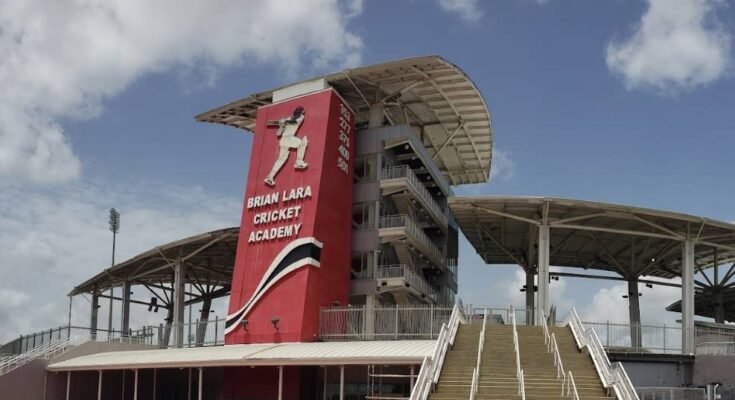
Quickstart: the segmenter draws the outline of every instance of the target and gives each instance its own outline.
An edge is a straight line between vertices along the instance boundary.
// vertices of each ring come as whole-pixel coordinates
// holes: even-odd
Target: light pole
[[[111,208],[109,212],[109,230],[113,233],[112,250],[112,256],[111,267],[114,267],[115,263],[115,255],[116,235],[119,231],[120,227],[120,214],[115,208]],[[111,286],[110,291],[109,309],[108,322],[108,337],[111,337],[112,333],[112,318],[113,310],[114,290],[114,286]]]

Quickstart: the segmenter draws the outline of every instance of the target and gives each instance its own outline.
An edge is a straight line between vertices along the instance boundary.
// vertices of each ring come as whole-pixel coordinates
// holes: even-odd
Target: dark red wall
[[[319,307],[347,303],[349,291],[349,273],[351,234],[351,220],[354,143],[354,115],[333,90],[329,89],[263,107],[258,112],[253,148],[250,165],[231,292],[226,340],[226,344],[314,341],[318,334]],[[313,238],[322,243],[319,266],[313,263],[296,269],[286,275],[262,294],[244,316],[242,311],[257,289],[268,269],[282,250],[295,240]],[[266,122],[290,116],[294,109],[300,106],[305,108],[305,118],[296,136],[309,138],[305,158],[309,168],[302,170],[295,169],[296,151],[291,149],[287,163],[276,177],[276,187],[267,186],[264,181],[279,153],[279,139],[276,135],[277,127],[268,126]],[[251,232],[297,223],[302,224],[298,235],[269,241],[249,242]],[[292,206],[301,206],[300,215],[294,219],[272,223],[256,224],[253,219],[256,214]],[[248,199],[278,192],[279,200],[277,204],[248,209]],[[308,186],[311,190],[311,197],[300,200],[284,202],[283,192]],[[277,330],[270,321],[277,317],[279,321]],[[247,329],[237,322],[247,319]]]
[[[224,379],[223,396],[225,400],[245,400],[278,399],[278,378],[279,372],[277,367],[234,367],[232,368],[226,368],[224,372]],[[300,367],[284,367],[283,400],[296,400],[300,399]]]

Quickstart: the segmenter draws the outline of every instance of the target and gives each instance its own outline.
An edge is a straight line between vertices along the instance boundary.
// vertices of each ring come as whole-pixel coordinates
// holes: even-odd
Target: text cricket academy
[[[255,213],[253,216],[253,226],[261,226],[266,224],[281,223],[287,221],[292,223],[284,225],[251,231],[249,236],[248,243],[252,243],[289,237],[298,236],[303,223],[297,222],[301,214],[302,204],[294,205],[292,204],[312,197],[311,185],[306,186],[247,198],[247,209],[253,212],[266,207],[280,204],[281,208]]]

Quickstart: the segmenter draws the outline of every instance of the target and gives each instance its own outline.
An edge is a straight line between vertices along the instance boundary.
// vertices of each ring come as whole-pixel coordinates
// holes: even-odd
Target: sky
[[[735,222],[732,109],[735,102],[732,44],[735,13],[726,0],[412,0],[389,2],[370,0],[235,1],[145,0],[7,0],[0,3],[0,327],[0,343],[14,336],[67,323],[69,289],[109,266],[111,237],[107,224],[107,210],[114,206],[123,214],[116,256],[122,261],[154,246],[204,231],[238,225],[252,136],[228,127],[194,122],[194,115],[253,93],[343,68],[426,54],[439,54],[463,68],[484,95],[493,118],[494,150],[491,180],[486,184],[455,188],[457,193],[556,196],[660,208]],[[468,304],[523,304],[523,278],[517,266],[485,266],[463,237],[460,256],[460,295]],[[551,284],[551,300],[563,311],[575,306],[585,319],[628,321],[625,283],[563,279]],[[643,322],[674,324],[678,316],[662,309],[680,297],[677,288],[642,288]],[[78,297],[73,302],[73,323],[88,325],[90,300]],[[134,309],[132,325],[157,321],[164,316]],[[224,302],[214,308],[224,316]],[[99,319],[107,320],[104,304]]]

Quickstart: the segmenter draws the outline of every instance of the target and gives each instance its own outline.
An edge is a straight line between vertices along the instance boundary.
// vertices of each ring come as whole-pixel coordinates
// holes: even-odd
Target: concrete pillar
[[[642,340],[640,308],[640,294],[638,284],[638,277],[628,280],[628,291],[629,313],[630,332],[631,338],[631,346],[634,348],[638,348],[642,347]]]
[[[377,301],[376,296],[369,293],[366,297],[365,311],[364,316],[365,320],[364,323],[366,339],[370,341],[373,337],[375,330],[374,324],[375,320],[375,309]]]
[[[131,287],[130,282],[126,280],[123,282],[122,289],[122,300],[121,323],[121,335],[124,336],[129,335],[130,308],[130,299]]]
[[[694,264],[695,244],[692,239],[688,239],[683,242],[682,249],[681,267],[682,289],[682,350],[684,354],[693,354],[695,350],[694,335],[694,296],[695,292],[694,287]]]
[[[99,297],[99,293],[96,289],[92,294],[91,308],[90,317],[90,334],[92,339],[95,339],[96,337],[98,326]]]
[[[550,242],[550,229],[548,225],[542,225],[538,227],[539,231],[538,240],[538,287],[537,310],[542,311],[544,316],[548,316],[550,310],[549,293],[549,264]],[[541,325],[542,313],[537,311],[536,316],[536,324]]]
[[[526,277],[526,291],[525,295],[526,299],[526,313],[527,319],[526,323],[530,325],[535,321],[534,313],[535,303],[535,277],[536,275],[533,267],[528,265],[525,271]]]
[[[184,339],[185,297],[186,269],[186,265],[179,260],[175,262],[173,308],[173,321],[174,333],[175,347],[183,347]]]
[[[196,338],[196,342],[197,346],[202,346],[206,338],[206,333],[209,316],[211,308],[212,300],[211,298],[205,298],[202,303],[202,308],[200,314],[199,323],[197,327]]]
[[[384,117],[384,111],[385,107],[383,103],[377,103],[372,105],[370,109],[369,116],[368,128],[378,128],[383,125]]]

